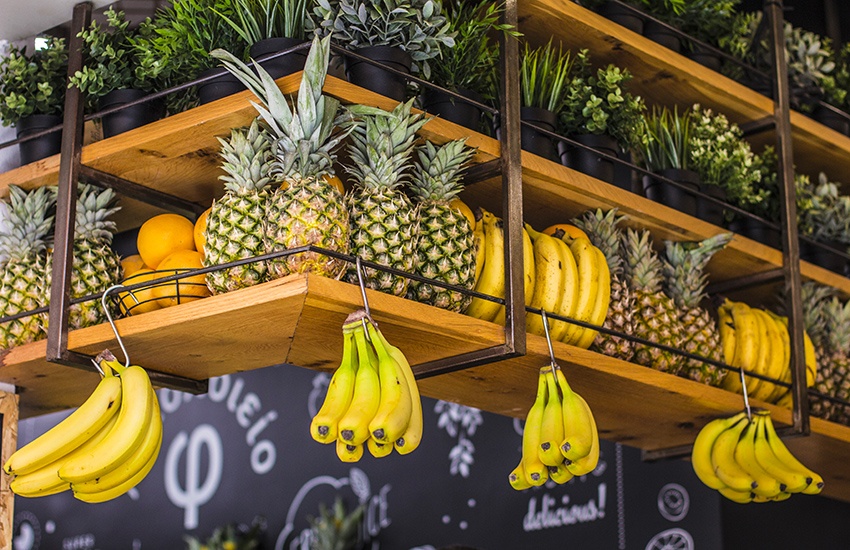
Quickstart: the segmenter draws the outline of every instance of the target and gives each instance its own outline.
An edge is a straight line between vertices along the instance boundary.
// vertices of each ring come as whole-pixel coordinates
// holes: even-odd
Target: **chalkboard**
[[[259,515],[267,522],[266,550],[300,549],[309,516],[317,516],[320,502],[329,504],[340,494],[349,506],[366,504],[363,531],[370,539],[369,548],[430,550],[453,543],[489,550],[535,548],[555,544],[557,548],[720,549],[719,496],[699,483],[687,462],[643,463],[636,449],[603,441],[599,468],[591,474],[562,485],[551,484],[521,492],[513,491],[506,478],[520,457],[521,421],[429,398],[423,399],[426,426],[422,446],[410,455],[376,459],[366,454],[358,464],[344,464],[337,459],[333,446],[315,443],[308,434],[309,420],[323,399],[329,376],[298,367],[280,366],[213,379],[207,396],[193,396],[169,390],[159,390],[165,425],[162,451],[154,470],[131,494],[108,503],[92,505],[80,502],[67,493],[36,499],[16,498],[14,550],[153,549],[182,550],[184,533],[204,538],[217,526],[232,522],[249,523]],[[22,445],[57,422],[61,413],[20,422],[19,441]]]

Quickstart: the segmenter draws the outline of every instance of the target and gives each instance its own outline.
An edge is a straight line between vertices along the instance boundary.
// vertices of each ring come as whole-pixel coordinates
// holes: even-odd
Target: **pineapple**
[[[837,297],[833,297],[823,302],[822,311],[825,328],[817,350],[819,368],[815,389],[824,394],[850,403],[850,302],[843,302]],[[811,405],[811,414],[844,424],[850,423],[850,406],[821,399],[815,399]]]
[[[349,550],[358,548],[363,546],[361,534],[364,511],[364,505],[359,505],[352,511],[348,511],[341,498],[337,496],[331,510],[323,503],[319,503],[320,517],[307,517],[310,524],[310,548],[316,550]]]
[[[449,142],[439,147],[428,141],[417,151],[420,160],[415,167],[410,189],[419,200],[419,232],[416,241],[414,274],[471,290],[474,285],[476,257],[473,230],[466,216],[448,203],[463,190],[460,174],[476,150],[465,146],[466,139]],[[457,312],[464,312],[471,301],[470,296],[426,283],[411,281],[407,292],[408,298]]]
[[[219,139],[223,161],[222,168],[227,173],[219,178],[225,182],[226,192],[220,200],[214,202],[206,221],[204,252],[204,266],[210,266],[258,256],[265,253],[264,227],[266,211],[269,194],[266,188],[271,181],[271,145],[267,133],[260,128],[259,122],[256,118],[248,129],[233,129],[229,140]],[[254,262],[239,266],[207,273],[206,284],[213,293],[222,293],[264,282],[267,277],[267,264],[263,262]]]
[[[0,317],[6,317],[48,306],[50,289],[50,262],[47,250],[52,240],[56,192],[56,187],[41,187],[28,192],[15,185],[9,185],[10,199],[8,214],[0,239],[0,257],[6,258],[0,285]],[[7,349],[46,337],[47,313],[39,313],[0,323],[0,349]]]
[[[803,307],[803,322],[805,330],[810,337],[815,348],[818,368],[813,389],[824,395],[834,397],[836,392],[832,365],[826,361],[829,354],[825,351],[829,341],[829,334],[832,329],[827,323],[825,312],[825,306],[829,298],[834,295],[834,288],[811,281],[803,283],[801,290],[801,296]],[[833,406],[832,402],[816,397],[810,397],[810,414],[825,419],[830,419]]]
[[[417,230],[417,214],[414,206],[400,187],[409,179],[409,171],[412,166],[411,157],[417,132],[428,120],[421,114],[411,115],[413,100],[398,105],[392,112],[359,104],[349,108],[352,115],[352,141],[349,150],[353,165],[346,168],[354,180],[354,187],[347,197],[351,223],[351,254],[371,262],[406,272],[413,272],[417,257],[414,253]],[[366,285],[373,289],[405,297],[409,278],[373,269],[365,269]],[[350,282],[357,282],[357,273],[350,269],[347,277]]]
[[[621,249],[622,232],[616,225],[625,218],[615,209],[604,212],[600,209],[585,212],[582,216],[573,220],[573,224],[587,233],[592,243],[604,253],[611,276],[611,292],[608,312],[603,327],[624,334],[634,334],[633,314],[634,308],[634,297],[630,288],[623,279],[623,257]],[[625,338],[599,332],[591,348],[592,350],[627,361],[631,360],[634,354],[634,342]]]
[[[665,278],[665,291],[673,300],[678,309],[678,320],[682,327],[684,336],[681,349],[695,355],[718,361],[723,361],[722,348],[716,322],[700,304],[706,296],[707,277],[704,270],[712,256],[728,244],[734,234],[723,233],[697,243],[665,242],[665,257],[663,261],[663,270]],[[698,360],[688,359],[683,362],[681,371],[677,374],[709,385],[718,386],[725,373],[718,367]]]
[[[308,55],[298,94],[291,108],[275,82],[261,66],[255,65],[256,74],[232,54],[216,49],[211,55],[223,60],[225,67],[245,84],[260,100],[262,105],[254,104],[266,126],[272,142],[271,176],[281,183],[267,201],[264,239],[266,253],[307,246],[313,246],[339,253],[348,253],[349,233],[348,214],[341,194],[327,179],[332,176],[336,147],[345,136],[345,132],[335,132],[339,100],[322,95],[330,52],[330,35],[323,38],[315,37]],[[270,261],[268,267],[271,278],[310,271],[324,276],[339,277],[344,272],[345,262],[318,252],[310,251],[280,257]]]
[[[675,302],[662,291],[663,276],[662,271],[663,265],[653,248],[649,231],[627,228],[622,240],[625,261],[624,270],[625,279],[634,294],[634,335],[647,341],[680,349],[684,338],[682,326],[678,319],[678,313]],[[645,344],[636,344],[633,362],[669,373],[678,373],[683,363],[683,357],[675,353]]]
[[[114,204],[116,195],[110,187],[99,191],[95,186],[80,184],[76,208],[75,230],[71,279],[71,297],[77,298],[95,294],[101,294],[108,288],[120,283],[123,277],[123,271],[119,255],[111,247],[113,236],[116,227],[115,222],[107,218],[119,210]],[[107,318],[99,300],[89,300],[70,305],[69,328],[75,329],[106,322]]]

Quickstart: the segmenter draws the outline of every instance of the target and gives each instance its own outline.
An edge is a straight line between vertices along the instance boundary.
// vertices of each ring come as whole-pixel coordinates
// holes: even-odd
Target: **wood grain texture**
[[[18,417],[18,396],[14,394],[0,391],[0,414],[2,414],[2,440],[0,444],[0,463],[4,463],[17,447]],[[4,473],[0,473],[0,548],[12,548],[14,509],[14,495],[10,488],[10,477]]]

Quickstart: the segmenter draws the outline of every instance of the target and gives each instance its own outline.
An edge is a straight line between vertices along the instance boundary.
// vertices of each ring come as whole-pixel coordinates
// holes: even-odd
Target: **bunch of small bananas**
[[[87,400],[66,418],[49,430],[11,455],[4,466],[5,473],[14,476],[9,487],[18,495],[28,497],[46,496],[71,489],[77,499],[92,503],[104,502],[122,495],[138,484],[151,470],[158,456],[162,440],[162,422],[158,400],[146,371],[140,366],[124,367],[107,349],[96,358],[104,376]]]
[[[316,441],[327,444],[335,442],[337,455],[344,462],[357,462],[363,455],[365,446],[376,459],[389,455],[394,449],[404,456],[416,449],[421,441],[423,422],[421,402],[417,384],[407,359],[399,349],[389,343],[363,309],[348,316],[343,326],[343,355],[341,363],[332,376],[324,402],[311,422],[310,433]]]
[[[579,228],[563,224],[552,226],[539,233],[526,223],[523,229],[524,292],[527,306],[544,310],[549,313],[590,323],[599,326],[603,324],[607,315],[610,298],[610,272],[604,255]],[[491,213],[482,210],[480,220],[475,229],[477,247],[476,278],[475,291],[504,299],[505,293],[504,233],[499,219]],[[595,339],[597,331],[553,318],[550,322],[550,335],[552,339],[587,349]],[[475,297],[466,312],[470,316],[498,323],[504,323],[505,308],[497,303]],[[532,334],[545,335],[544,325],[540,314],[528,314],[526,318],[526,330]]]
[[[751,307],[742,302],[733,302],[727,299],[718,308],[718,323],[725,363],[777,380],[790,383],[791,379],[790,360],[790,338],[787,326],[788,320],[770,311]],[[779,403],[790,397],[789,388],[746,375],[747,392],[750,396],[771,403]],[[817,366],[814,346],[808,335],[804,332],[806,373],[807,387],[815,383]],[[728,371],[721,385],[726,389],[739,393],[743,393],[739,372]]]
[[[728,418],[719,418],[708,423],[700,432],[694,442],[691,459],[694,470],[701,481],[711,488],[716,489],[726,498],[739,503],[777,501],[786,500],[792,493],[819,494],[824,486],[822,477],[801,464],[786,447],[775,431],[769,412],[765,410],[756,410],[750,419],[744,411]]]
[[[522,456],[519,464],[509,475],[509,483],[516,491],[542,485],[548,478],[561,485],[576,476],[583,476],[596,468],[599,458],[599,443],[597,427],[590,408],[584,399],[572,390],[559,366],[553,364],[540,369],[536,398],[527,415],[522,438]]]

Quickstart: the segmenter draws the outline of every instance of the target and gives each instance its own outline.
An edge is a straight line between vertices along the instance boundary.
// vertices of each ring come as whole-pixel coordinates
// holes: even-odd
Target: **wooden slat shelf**
[[[731,79],[726,77],[621,26],[573,2],[557,0],[526,0],[518,4],[520,29],[532,44],[541,45],[553,37],[570,50],[588,49],[595,65],[613,64],[628,69],[634,76],[628,88],[645,99],[649,105],[655,104],[685,107],[697,103],[725,114],[730,120],[740,124],[773,116],[774,104],[772,100]],[[836,180],[844,175],[850,154],[850,138],[830,129],[801,113],[791,111],[793,145],[797,170],[815,177],[821,169]],[[763,144],[776,142],[771,131],[753,139],[758,151]]]

